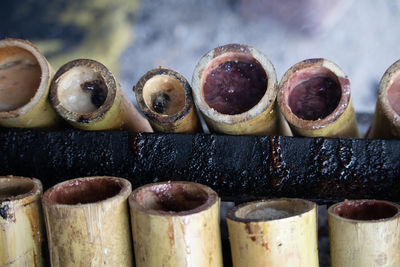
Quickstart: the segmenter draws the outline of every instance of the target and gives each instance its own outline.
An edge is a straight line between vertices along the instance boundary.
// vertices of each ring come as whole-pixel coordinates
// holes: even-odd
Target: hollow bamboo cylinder
[[[129,223],[129,213],[127,199],[131,191],[131,184],[125,179],[113,177],[90,177],[74,179],[60,183],[49,189],[44,193],[42,201],[50,255],[51,265],[55,267],[60,266],[133,266],[131,235]]]
[[[299,199],[290,199],[282,198],[280,199],[249,202],[235,207],[227,213],[227,220],[233,265],[235,267],[250,266],[254,267],[263,266],[274,266],[278,267],[285,266],[308,267],[318,266],[317,235],[317,206],[312,202]]]
[[[55,111],[51,106],[48,98],[50,81],[53,75],[53,71],[50,65],[45,58],[33,44],[22,39],[7,39],[0,40],[0,126],[8,127],[31,128],[42,128],[55,126],[61,120]]]
[[[275,70],[268,58],[255,48],[245,45],[229,44],[213,49],[201,58],[196,67],[192,79],[192,86],[195,104],[200,110],[210,130],[216,132],[237,135],[249,134],[260,135],[280,134],[285,135],[290,135],[289,128],[284,126],[287,122],[281,121],[275,101],[277,93],[277,80]]]
[[[134,190],[129,199],[136,264],[137,267],[168,266],[172,267],[185,266],[222,266],[222,259],[219,220],[219,214],[220,201],[216,193],[207,186],[190,182],[165,182],[163,183],[149,184]]]
[[[50,91],[50,99],[53,106],[62,118],[76,128],[87,130],[106,130],[125,129],[140,132],[152,132],[151,127],[147,120],[140,114],[128,99],[110,71],[102,64],[96,61],[88,59],[78,59],[67,63],[58,70],[51,84]]]
[[[326,59],[317,58],[305,60],[294,65],[285,73],[279,85],[278,101],[280,109],[290,126],[294,135],[313,137],[359,137],[359,133],[354,110],[351,99],[350,86],[350,82],[342,70],[334,63]]]
[[[191,86],[183,76],[173,70],[161,68],[150,70],[150,71],[143,75],[134,88],[134,90],[139,107],[149,121],[154,130],[170,133],[197,133],[201,127],[197,116],[193,102]]]
[[[400,138],[400,65],[400,60],[398,60],[387,69],[380,82],[378,96],[373,123],[367,135],[368,138],[383,138],[381,139]]]
[[[10,176],[6,177],[0,177],[0,266],[14,267],[27,266],[47,266],[45,260],[47,256],[45,250],[41,250],[45,243],[45,232],[42,214],[41,203],[42,185],[39,180],[33,178],[15,177]]]
[[[331,206],[328,210],[328,217],[330,236],[330,245],[331,263],[332,267],[359,267],[382,266],[400,266],[400,206],[391,202],[375,200],[346,200]]]

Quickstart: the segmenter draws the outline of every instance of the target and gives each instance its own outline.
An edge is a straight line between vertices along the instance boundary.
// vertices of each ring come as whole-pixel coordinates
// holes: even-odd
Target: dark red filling
[[[266,92],[268,79],[264,69],[258,61],[249,57],[248,59],[244,58],[239,60],[227,61],[219,65],[212,70],[206,78],[203,87],[203,92],[204,98],[208,105],[212,108],[223,114],[231,114],[229,115],[239,114],[248,111],[257,104]]]
[[[59,204],[67,204],[71,205],[80,204],[93,203],[101,201],[112,197],[118,194],[122,190],[122,185],[117,181],[109,179],[92,179],[88,180],[84,179],[79,179],[73,181],[69,183],[56,188],[49,196],[51,200]]]
[[[341,90],[340,86],[336,81],[329,77],[314,77],[300,83],[294,87],[290,93],[288,100],[291,111],[298,117],[305,120],[314,120],[323,119],[334,111],[340,102],[341,94]]]
[[[377,220],[382,219],[389,218],[395,215],[399,211],[396,207],[391,205],[384,202],[379,202],[371,200],[364,200],[362,201],[347,201],[335,207],[334,211],[337,215],[348,219],[359,220]]]

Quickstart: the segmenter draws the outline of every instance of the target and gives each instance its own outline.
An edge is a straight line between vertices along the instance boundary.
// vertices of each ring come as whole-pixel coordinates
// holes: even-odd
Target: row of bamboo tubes
[[[214,48],[201,58],[196,67],[192,79],[192,87],[182,75],[172,70],[161,68],[154,69],[145,74],[133,88],[140,109],[147,119],[143,117],[127,98],[112,73],[101,63],[87,59],[81,59],[68,62],[55,73],[45,58],[34,45],[27,41],[15,39],[0,40],[0,78],[0,126],[29,128],[44,127],[53,127],[59,124],[62,118],[74,127],[87,130],[99,130],[126,129],[141,132],[150,132],[154,130],[164,132],[191,133],[200,131],[201,127],[196,110],[196,106],[212,132],[239,135],[247,134],[262,135],[296,135],[314,137],[359,137],[350,88],[350,81],[338,65],[326,59],[310,59],[297,63],[287,71],[278,84],[274,66],[264,54],[252,47],[245,45],[230,44]],[[383,76],[381,80],[374,121],[367,138],[394,138],[400,135],[399,109],[396,103],[399,87],[400,60],[391,66]]]
[[[189,182],[164,182],[145,185],[132,191],[131,184],[125,179],[105,176],[72,179],[55,185],[42,194],[42,184],[36,178],[10,177],[0,177],[0,266],[47,266],[48,255],[44,247],[48,246],[50,266],[133,266],[134,261],[139,266],[223,266],[220,233],[220,200],[215,191],[205,185]],[[246,203],[236,206],[228,212],[226,218],[228,227],[233,266],[300,266],[309,267],[318,266],[317,229],[317,204],[301,199],[280,198]],[[331,206],[328,210],[332,266],[336,267],[400,266],[400,205],[391,202],[374,200],[346,200]]]

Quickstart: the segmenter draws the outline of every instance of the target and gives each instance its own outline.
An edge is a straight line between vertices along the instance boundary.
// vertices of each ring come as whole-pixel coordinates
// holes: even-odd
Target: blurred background
[[[0,15],[2,19],[0,26],[0,38],[13,37],[27,39],[35,43],[48,58],[55,70],[67,61],[77,58],[91,58],[102,62],[115,73],[123,87],[134,101],[132,87],[144,73],[152,68],[160,66],[171,68],[181,73],[190,81],[196,63],[206,52],[217,46],[229,43],[241,43],[254,46],[267,55],[275,66],[279,80],[290,66],[306,58],[324,57],[337,63],[350,78],[354,105],[358,113],[374,113],[378,82],[386,69],[400,57],[400,37],[399,33],[400,19],[400,0],[379,1],[369,0],[333,0],[329,1],[307,0],[216,0],[172,0],[168,1],[154,0],[141,1],[137,0],[58,0],[54,1],[40,0],[28,0],[20,1],[2,0]]]

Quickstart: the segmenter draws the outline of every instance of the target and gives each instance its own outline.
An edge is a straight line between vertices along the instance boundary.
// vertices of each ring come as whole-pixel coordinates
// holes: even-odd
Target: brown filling
[[[288,103],[291,110],[297,117],[306,120],[314,120],[323,119],[334,111],[338,105],[341,97],[341,89],[339,83],[333,78],[326,76],[316,76],[300,82],[291,91],[288,99]]]
[[[90,92],[91,94],[91,100],[92,104],[98,108],[102,105],[103,105],[106,99],[107,95],[107,88],[103,81],[101,80],[92,80],[94,81],[89,81],[85,82],[80,85],[83,91]]]
[[[9,179],[0,179],[0,200],[19,198],[17,197],[28,193],[34,188],[34,184],[32,181],[28,180],[15,178],[10,181]]]
[[[387,95],[389,103],[393,110],[400,116],[400,76],[396,77],[394,81],[388,90]]]
[[[122,185],[118,181],[111,179],[103,178],[105,179],[78,179],[54,188],[54,189],[49,195],[49,199],[53,202],[60,204],[64,204],[73,205],[80,204],[93,203],[101,201],[113,197],[119,193],[122,189]]]
[[[387,203],[373,200],[356,200],[354,201],[346,201],[340,204],[334,208],[334,213],[341,217],[349,219],[358,220],[376,220],[389,218],[395,215],[399,211],[396,207]]]
[[[0,111],[9,111],[17,109],[23,106],[29,102],[31,98],[33,98],[41,82],[41,69],[38,62],[34,56],[28,51],[18,47],[7,47],[5,48],[0,48]]]
[[[221,61],[220,57],[213,59],[207,68],[212,68],[205,78],[202,86],[203,90],[203,96],[206,103],[212,108],[220,113],[233,115],[242,113],[248,111],[258,103],[264,95],[267,89],[268,81],[267,75],[261,64],[255,58],[243,53],[239,53],[225,59],[218,65],[214,66],[215,62]]]
[[[137,193],[136,200],[143,208],[148,209],[170,212],[176,212],[187,211],[192,210],[200,206],[206,202],[208,198],[207,192],[203,190],[195,185],[191,184],[179,184],[171,183],[169,184],[163,184],[155,185],[151,187],[145,188]]]

